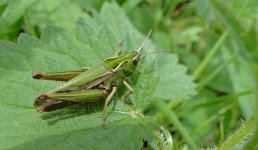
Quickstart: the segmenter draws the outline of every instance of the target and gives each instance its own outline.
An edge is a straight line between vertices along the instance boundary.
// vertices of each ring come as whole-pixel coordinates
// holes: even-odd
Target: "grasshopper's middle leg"
[[[105,102],[102,115],[102,127],[105,128],[106,124],[105,125],[106,118],[106,114],[108,103],[109,103],[116,92],[117,91],[117,87],[115,86],[113,86],[112,89],[111,93],[109,94],[105,101]]]

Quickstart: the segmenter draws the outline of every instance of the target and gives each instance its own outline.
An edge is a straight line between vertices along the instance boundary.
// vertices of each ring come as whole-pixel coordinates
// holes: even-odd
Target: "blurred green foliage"
[[[163,54],[158,54],[156,63],[162,74],[167,74],[165,78],[159,79],[163,86],[157,86],[158,91],[154,101],[144,109],[144,115],[152,117],[156,123],[163,126],[167,137],[172,137],[173,141],[172,148],[177,149],[187,148],[194,149],[198,147],[211,148],[215,146],[219,149],[258,149],[258,119],[256,115],[258,108],[258,75],[257,71],[258,61],[258,0],[230,0],[226,1],[220,0],[119,0],[115,2],[100,0],[54,0],[44,0],[40,1],[32,0],[0,0],[0,39],[15,42],[22,32],[31,35],[30,39],[43,37],[44,29],[48,26],[58,26],[73,33],[78,32],[77,21],[86,20],[90,22],[88,17],[90,16],[100,25],[116,23],[117,25],[111,26],[111,30],[115,31],[116,38],[124,37],[118,34],[129,33],[135,44],[142,37],[138,32],[146,35],[150,29],[154,30],[150,38],[154,43],[152,47],[147,44],[147,48],[156,48],[160,50],[173,50],[178,57],[180,63],[185,66],[175,65],[176,57],[167,57]],[[125,23],[125,19],[118,20],[120,14],[110,8],[106,14],[102,6],[108,3],[118,6],[124,13],[124,18],[129,18],[130,22]],[[186,73],[185,65],[188,73],[196,84],[195,93],[189,90],[193,89],[194,85],[190,83],[189,78],[185,78],[177,84],[170,76],[178,76],[174,79],[179,80],[181,75]],[[159,144],[149,142],[147,147],[157,148],[164,143]],[[0,48],[0,59],[11,56],[4,55],[5,48]],[[80,37],[95,36],[94,34],[88,33]],[[97,42],[98,38],[85,39]],[[113,138],[108,140],[114,140],[111,144],[118,144]],[[164,87],[170,87],[179,91],[172,90]],[[163,145],[164,150],[170,146]],[[102,11],[102,18],[98,15]],[[2,117],[1,122],[6,121]],[[129,26],[120,27],[125,24]],[[98,30],[97,25],[94,30]]]

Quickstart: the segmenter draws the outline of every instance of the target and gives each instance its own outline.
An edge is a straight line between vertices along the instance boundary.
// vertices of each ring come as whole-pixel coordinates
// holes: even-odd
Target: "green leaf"
[[[232,13],[233,9],[219,0],[213,0],[209,2],[211,2],[212,10],[218,19],[227,31],[232,40],[227,42],[227,47],[223,49],[222,54],[224,58],[225,62],[230,59],[235,52],[239,53],[234,60],[232,64],[228,65],[228,72],[232,85],[232,90],[236,93],[241,92],[246,90],[255,91],[254,85],[249,83],[254,83],[254,76],[252,72],[252,68],[249,66],[252,61],[252,54],[249,53],[251,47],[254,48],[257,46],[251,42],[254,40],[249,40],[251,36],[255,40],[255,32],[252,34],[248,34],[247,30],[247,26],[243,26],[243,21],[240,20],[240,16],[242,12],[248,5],[249,1],[243,4],[242,3],[239,5],[241,9],[234,13]],[[250,119],[253,115],[255,101],[255,97],[254,93],[249,95],[238,98],[238,101],[242,111],[245,118]],[[253,25],[248,28],[253,29]]]
[[[238,102],[242,111],[244,117],[248,119],[251,119],[254,114],[255,108],[255,85],[250,83],[255,83],[255,79],[254,75],[250,66],[245,60],[245,59],[238,55],[233,61],[232,63],[228,65],[227,70],[228,71],[230,80],[232,84],[234,94],[235,93],[236,93],[244,91],[252,91],[252,93],[238,98]],[[236,46],[229,46],[228,48],[224,47],[222,52],[225,60],[226,61],[230,58],[233,52],[230,50],[237,48]]]
[[[12,0],[8,2],[8,5],[2,14],[0,18],[0,34],[10,32],[12,30],[18,30],[16,29],[20,26],[14,26],[22,17],[25,13],[27,8],[31,6],[35,1],[36,0]]]
[[[131,24],[120,8],[114,3],[105,3],[101,9],[100,13],[94,12],[92,17],[85,15],[83,20],[79,21],[77,24],[76,34],[70,32],[58,27],[48,26],[44,31],[40,39],[35,38],[25,34],[21,34],[17,44],[5,41],[0,41],[0,65],[0,91],[0,122],[0,140],[1,142],[0,149],[10,148],[15,149],[33,149],[35,145],[49,149],[84,149],[88,147],[99,149],[141,149],[144,140],[151,142],[154,140],[155,136],[153,131],[158,129],[153,117],[144,117],[140,114],[143,109],[153,98],[155,92],[158,93],[156,97],[161,96],[160,92],[167,96],[166,99],[171,99],[175,96],[169,93],[176,93],[177,98],[184,98],[193,93],[194,90],[189,76],[185,75],[186,68],[177,64],[177,58],[171,55],[172,61],[167,59],[168,67],[160,67],[160,71],[156,70],[152,57],[144,57],[135,73],[129,81],[136,88],[134,93],[130,98],[134,101],[132,106],[125,104],[120,97],[126,91],[122,88],[112,101],[109,106],[107,122],[107,129],[101,128],[101,117],[103,105],[103,101],[90,104],[80,105],[76,105],[48,113],[38,114],[32,106],[36,94],[42,91],[46,91],[59,85],[59,82],[41,81],[36,81],[31,78],[31,70],[54,71],[61,71],[78,69],[84,66],[93,66],[107,58],[113,56],[119,42],[123,42],[123,50],[135,50],[144,38]],[[146,44],[145,49],[149,51],[155,50],[158,48],[149,41]],[[163,85],[164,78],[170,84]],[[157,82],[159,76],[161,83]],[[158,91],[163,89],[166,88],[166,91]],[[156,61],[158,66],[160,60]],[[166,73],[165,77],[161,75]]]
[[[75,26],[74,22],[81,18],[84,18],[85,13],[83,9],[83,6],[85,6],[85,3],[79,4],[81,3],[77,0],[54,0],[56,1],[48,0],[41,0],[36,2],[33,6],[28,9],[27,15],[29,19],[29,23],[33,25],[34,26],[38,26],[41,31],[45,28],[46,25],[53,25],[62,27],[69,30],[70,31],[75,31]]]
[[[242,13],[241,10],[236,13],[238,14],[233,14],[231,9],[221,1],[219,0],[211,0],[211,7],[217,18],[225,28],[228,32],[231,38],[236,42],[238,46],[241,51],[245,51],[248,50],[248,45],[245,44],[247,43],[244,43],[243,37],[247,35],[244,35],[247,33],[243,26],[241,20],[237,17]],[[245,5],[244,5],[240,8],[243,9],[244,9]]]
[[[8,1],[0,1],[0,37],[6,39],[14,40],[18,37],[19,32],[24,31],[38,37],[38,34],[42,33],[43,29],[48,25],[53,25],[62,27],[70,31],[75,31],[76,26],[74,22],[81,18],[84,18],[85,14],[85,6],[90,7],[91,4],[95,6],[92,2],[88,2],[90,1],[84,2],[79,0],[73,1],[75,0],[57,0],[53,1],[49,0],[42,0],[38,1],[32,0],[12,0]]]
[[[196,85],[192,82],[192,78],[186,75],[187,68],[185,66],[177,64],[178,60],[178,58],[173,55],[165,54],[159,54],[159,57],[157,57],[157,64],[159,68],[157,69],[160,76],[159,83],[156,91],[155,96],[162,99],[187,99],[190,95],[194,95],[195,93],[194,89]]]
[[[253,135],[252,136],[248,142],[245,146],[244,149],[247,150],[252,148],[256,148],[257,150],[258,146],[258,142],[257,144],[258,138],[258,127],[257,129],[258,121],[258,117],[256,114],[254,118],[256,122],[256,124]],[[253,71],[255,75],[256,87],[256,91],[258,90],[258,66],[256,65],[253,66]],[[256,104],[258,104],[258,94],[256,93]],[[255,113],[257,114],[258,113],[258,109],[257,108]]]
[[[60,149],[64,150],[77,149],[83,149],[87,148],[94,149],[139,149],[139,145],[142,145],[143,135],[148,138],[148,136],[153,136],[150,130],[154,130],[156,128],[150,128],[150,125],[148,124],[153,122],[143,121],[127,120],[123,120],[125,121],[118,122],[111,126],[107,129],[99,129],[93,128],[81,129],[75,130],[61,134],[57,134],[49,136],[45,136],[37,139],[31,142],[29,141],[11,149],[36,149],[39,147],[44,147],[44,149]],[[146,140],[152,140],[150,139],[143,139]]]

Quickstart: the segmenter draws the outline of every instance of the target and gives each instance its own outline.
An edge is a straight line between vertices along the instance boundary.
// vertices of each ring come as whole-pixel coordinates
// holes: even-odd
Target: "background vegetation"
[[[119,0],[115,1],[93,0],[0,0],[0,121],[0,149],[142,149],[219,149],[223,150],[234,149],[258,149],[258,120],[257,116],[258,110],[258,31],[258,0]],[[121,87],[118,93],[109,106],[109,113],[107,121],[107,129],[101,128],[101,118],[102,102],[72,106],[49,113],[37,114],[32,104],[37,93],[48,90],[60,84],[59,82],[41,81],[31,80],[31,70],[56,71],[74,70],[84,66],[93,66],[114,55],[118,43],[122,42],[124,51],[136,49],[143,40],[150,29],[154,30],[144,48],[144,53],[162,50],[173,50],[173,53],[160,53],[146,56],[132,77],[128,78],[135,91],[130,98],[133,102],[132,106],[123,103],[122,96],[126,90]]]

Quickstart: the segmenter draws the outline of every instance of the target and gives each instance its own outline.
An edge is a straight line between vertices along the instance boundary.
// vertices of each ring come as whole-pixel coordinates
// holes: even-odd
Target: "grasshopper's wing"
[[[108,72],[107,74],[101,77],[86,85],[81,87],[82,88],[78,90],[84,89],[88,90],[98,86],[111,77],[116,73],[114,72]]]
[[[122,63],[119,63],[121,64],[110,66],[105,65],[107,64],[102,64],[88,70],[82,73],[68,81],[64,83],[60,86],[50,91],[47,92],[49,93],[62,92],[66,92],[75,91],[79,89],[81,89],[81,87],[84,87],[88,85],[91,85],[91,87],[96,86],[97,85],[113,75],[119,70]],[[91,88],[87,88],[85,89],[89,89]],[[93,84],[93,86],[92,85]]]
[[[68,81],[64,83],[60,86],[52,90],[48,91],[48,93],[60,92],[75,91],[80,87],[84,86],[95,81],[95,80],[104,76],[109,72],[111,71],[107,69],[102,65],[100,67],[100,65],[84,72],[75,77]]]

